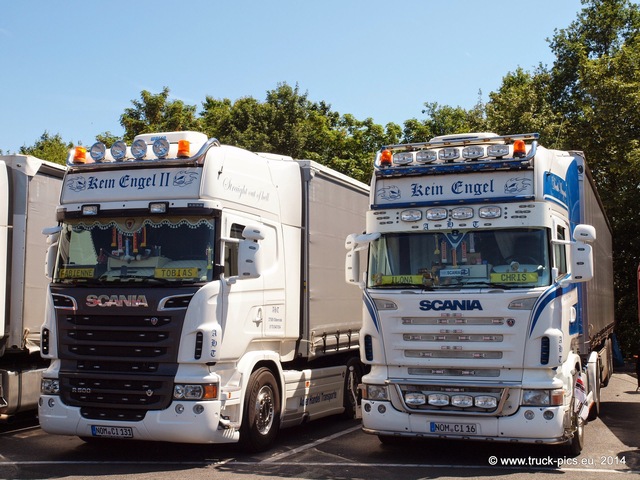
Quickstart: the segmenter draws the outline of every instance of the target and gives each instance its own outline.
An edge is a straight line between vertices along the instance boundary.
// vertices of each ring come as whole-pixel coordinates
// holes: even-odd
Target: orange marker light
[[[384,166],[386,167],[391,166],[392,162],[392,152],[389,150],[383,150],[380,155],[380,166]]]
[[[87,151],[85,147],[79,146],[74,148],[76,149],[75,150],[73,160],[74,163],[82,164],[86,163],[86,155]]]
[[[178,145],[178,152],[177,156],[180,157],[190,157],[190,142],[187,140],[179,140]]]
[[[522,140],[516,140],[514,143],[514,149],[513,154],[514,158],[521,158],[526,156],[526,146],[524,141]]]

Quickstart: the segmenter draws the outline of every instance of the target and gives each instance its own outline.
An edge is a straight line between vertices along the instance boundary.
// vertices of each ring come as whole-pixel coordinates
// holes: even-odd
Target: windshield
[[[190,283],[211,281],[213,272],[214,220],[197,217],[183,217],[155,219],[123,217],[119,218],[86,219],[70,220],[62,225],[54,281],[61,283],[127,282],[144,283]]]
[[[448,232],[391,233],[385,234],[371,244],[370,250],[368,287],[385,288],[409,287],[435,289],[439,288],[497,286],[504,288],[527,287],[549,285],[550,280],[547,232],[543,229],[506,229],[487,231],[470,231],[456,230]]]

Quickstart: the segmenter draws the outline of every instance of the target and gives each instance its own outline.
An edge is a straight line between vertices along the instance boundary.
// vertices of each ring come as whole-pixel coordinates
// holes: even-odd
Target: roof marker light
[[[180,158],[186,158],[190,157],[190,142],[187,140],[182,139],[178,141],[178,152],[177,156]]]
[[[106,151],[106,147],[104,143],[100,142],[95,142],[91,147],[89,152],[92,159],[96,162],[101,162],[105,159]]]
[[[138,139],[133,142],[131,148],[131,152],[134,157],[139,160],[144,158],[146,154],[147,150],[147,146],[146,142],[142,139]]]
[[[514,152],[513,154],[514,158],[522,158],[526,156],[526,146],[524,141],[522,140],[516,140],[513,145],[514,145]]]
[[[391,151],[389,150],[382,150],[380,154],[379,160],[380,166],[382,166],[386,167],[391,166],[393,156]]]
[[[85,147],[81,146],[76,146],[75,149],[73,159],[73,163],[83,164],[86,163],[86,154],[87,152]]]
[[[121,140],[115,142],[112,146],[110,150],[112,157],[117,161],[121,161],[125,158],[126,154],[126,150],[127,148],[125,142]]]

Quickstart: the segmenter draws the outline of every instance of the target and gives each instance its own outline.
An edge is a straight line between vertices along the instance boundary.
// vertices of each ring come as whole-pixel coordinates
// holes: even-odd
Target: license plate
[[[133,438],[133,432],[132,428],[128,427],[105,426],[93,425],[91,427],[92,435],[95,437],[120,438]]]
[[[430,432],[433,433],[447,434],[464,435],[475,435],[479,433],[479,428],[477,424],[451,423],[434,422],[430,422]]]

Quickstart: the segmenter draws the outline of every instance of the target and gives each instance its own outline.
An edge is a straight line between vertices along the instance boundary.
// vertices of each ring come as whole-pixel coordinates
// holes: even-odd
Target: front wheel
[[[240,433],[240,444],[246,450],[252,452],[264,451],[271,446],[278,433],[280,425],[280,395],[277,383],[274,376],[268,368],[261,368],[253,372],[249,380],[245,402],[243,418]]]

